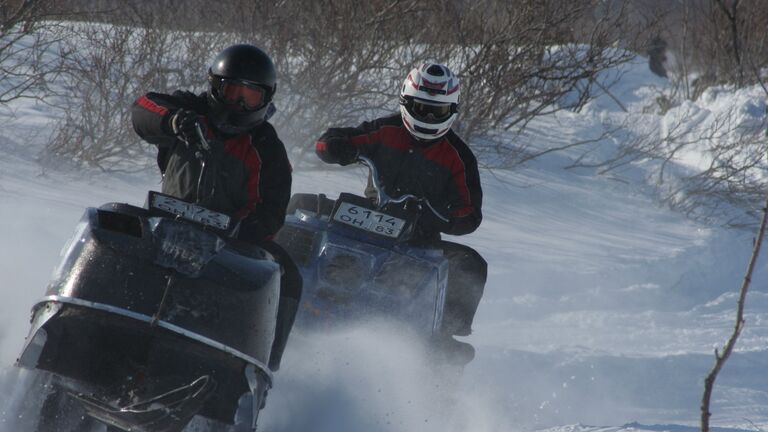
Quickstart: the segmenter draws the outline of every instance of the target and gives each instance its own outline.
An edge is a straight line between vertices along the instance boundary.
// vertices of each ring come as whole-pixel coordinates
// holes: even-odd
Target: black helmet
[[[266,120],[276,88],[276,74],[274,65],[269,56],[257,47],[247,44],[239,44],[228,47],[216,56],[209,70],[208,77],[209,83],[208,100],[210,108],[210,119],[214,127],[227,134],[237,134],[247,131]]]

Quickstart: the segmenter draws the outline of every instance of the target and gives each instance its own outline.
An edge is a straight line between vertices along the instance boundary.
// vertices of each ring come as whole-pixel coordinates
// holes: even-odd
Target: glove
[[[197,131],[197,129],[199,118],[198,114],[193,111],[184,109],[179,109],[171,116],[170,121],[171,129],[174,135],[182,140],[187,144],[188,148],[196,149],[200,148],[202,144],[201,139]]]
[[[345,137],[328,137],[318,142],[318,152],[323,160],[329,163],[337,163],[343,166],[348,165],[356,161],[359,154],[358,148],[349,142],[349,139]],[[325,143],[324,149],[321,149],[321,143]]]
[[[240,224],[239,231],[237,235],[237,239],[250,243],[257,243],[263,240],[271,234],[264,226],[264,225],[257,220],[252,216],[250,217],[246,217]]]
[[[419,224],[425,227],[427,227],[431,230],[441,232],[449,232],[452,225],[453,224],[449,216],[447,222],[438,217],[426,204],[422,204],[422,210],[421,215],[419,219]],[[446,212],[440,212],[447,216],[449,214]]]

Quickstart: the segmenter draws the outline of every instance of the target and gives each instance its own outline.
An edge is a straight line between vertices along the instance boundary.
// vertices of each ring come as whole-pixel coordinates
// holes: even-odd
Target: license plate
[[[400,234],[405,224],[405,220],[359,206],[344,202],[342,202],[334,215],[334,221],[349,225],[360,229],[393,238],[397,238]]]
[[[158,246],[156,250],[155,263],[163,267],[174,269],[185,275],[192,277],[197,277],[205,266],[225,245],[224,241],[216,234],[196,229],[192,229],[185,223],[165,218],[152,218],[157,222],[150,225]]]
[[[212,211],[203,207],[174,198],[166,195],[156,194],[152,194],[150,203],[151,207],[179,216],[184,219],[223,230],[228,229],[230,222],[230,218],[228,215]]]

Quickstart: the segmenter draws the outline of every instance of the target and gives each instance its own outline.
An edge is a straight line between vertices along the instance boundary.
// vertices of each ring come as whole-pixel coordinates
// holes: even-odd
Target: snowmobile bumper
[[[141,401],[134,402],[123,407],[115,407],[96,398],[83,394],[74,395],[83,405],[88,414],[106,424],[125,431],[138,432],[180,432],[200,409],[204,402],[213,392],[216,385],[210,376],[201,376],[193,382],[170,391],[164,394]]]
[[[263,400],[272,382],[272,373],[264,363],[249,355],[217,341],[162,320],[128,310],[75,298],[59,296],[46,296],[36,305],[32,329],[17,364],[25,368],[46,370],[79,383],[77,386],[67,386],[72,394],[90,393],[99,395],[99,400],[115,400],[129,393],[139,394],[142,401],[150,400],[156,395],[182,395],[177,390],[185,388],[193,377],[208,376],[209,382],[218,384],[183,404],[178,404],[184,412],[193,411],[205,417],[232,424],[239,399],[244,393],[253,393],[254,399]],[[110,407],[94,400],[89,404],[95,414],[98,407],[117,416],[127,407]],[[123,428],[125,419],[117,417],[107,423]],[[158,413],[145,412],[139,417],[158,417]],[[95,418],[105,421],[104,416],[96,414]],[[166,431],[156,427],[150,431]]]

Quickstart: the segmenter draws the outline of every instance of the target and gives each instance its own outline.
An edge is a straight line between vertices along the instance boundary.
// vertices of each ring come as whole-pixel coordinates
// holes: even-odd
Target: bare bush
[[[478,138],[473,148],[479,153],[490,154],[489,161],[503,161],[503,166],[510,167],[535,155],[518,142],[512,147],[508,140],[501,140],[488,136],[487,131],[500,129],[521,132],[533,118],[566,109],[577,110],[597,94],[605,92],[617,77],[600,74],[630,60],[635,55],[628,50],[617,49],[633,30],[627,20],[626,2],[619,2],[596,9],[593,2],[583,1],[568,2],[562,1],[526,1],[513,4],[497,3],[491,9],[481,3],[462,11],[453,20],[458,23],[452,45],[444,47],[443,56],[458,63],[463,83],[463,99],[459,130],[471,140]],[[616,28],[624,28],[624,34],[617,34]]]
[[[478,152],[493,152],[494,160],[503,160],[505,166],[514,165],[521,150],[492,139],[487,132],[493,129],[520,130],[534,117],[564,109],[577,109],[596,93],[610,85],[599,73],[629,60],[632,55],[629,51],[614,49],[620,39],[615,29],[625,23],[626,15],[622,5],[596,10],[591,1],[520,1],[512,5],[506,2],[435,2],[428,5],[412,0],[358,3],[347,0],[327,0],[316,2],[289,0],[274,8],[264,7],[274,15],[259,14],[259,32],[253,39],[264,41],[277,60],[282,87],[290,97],[282,100],[282,111],[277,118],[278,125],[297,146],[300,156],[311,148],[314,139],[328,126],[357,124],[364,119],[396,110],[398,90],[408,70],[425,61],[444,62],[457,71],[462,81],[461,117],[456,126]],[[579,32],[573,33],[574,23],[579,23]],[[300,26],[284,25],[300,21]]]
[[[725,225],[736,227],[752,227],[759,216],[760,209],[756,207],[764,193],[766,185],[761,172],[764,166],[764,138],[762,132],[765,126],[745,129],[731,123],[727,114],[701,133],[699,139],[710,143],[707,153],[708,163],[697,172],[683,177],[680,181],[667,190],[663,198],[675,208],[700,219],[725,221]]]
[[[48,16],[47,3],[42,0],[0,0],[0,104],[4,105],[18,98],[33,98],[42,100],[46,94],[48,80],[57,73],[62,57],[66,56],[66,52],[58,51],[57,55],[51,55],[50,51],[54,51],[58,40],[55,30],[56,23],[44,21]]]
[[[676,3],[672,6],[666,5],[666,29],[659,33],[659,37],[667,42],[674,61],[667,65],[673,72],[673,78],[682,89],[681,95],[688,99],[697,99],[705,89],[714,85],[731,84],[738,88],[758,82],[761,78],[760,71],[768,67],[768,36],[765,31],[768,26],[768,3],[758,0],[697,0]]]
[[[677,108],[664,119],[659,119],[655,114],[637,113],[630,114],[619,124],[605,123],[603,134],[596,139],[613,139],[615,150],[610,154],[592,158],[596,140],[573,143],[568,147],[583,146],[584,150],[567,168],[593,168],[599,174],[609,173],[631,164],[644,163],[652,174],[647,180],[656,187],[659,200],[671,208],[697,220],[733,227],[752,227],[759,216],[758,203],[764,194],[766,183],[763,171],[765,164],[765,132],[768,121],[755,119],[745,120],[737,107],[715,114],[705,113],[691,105]],[[635,125],[643,125],[644,129],[639,131]]]
[[[289,142],[300,143],[298,158],[322,129],[335,122],[357,121],[392,100],[381,95],[391,96],[396,85],[380,77],[403,44],[390,38],[399,9],[379,10],[371,17],[377,6],[354,7],[348,2],[264,2],[260,5],[234,0],[228,3],[232,8],[216,8],[218,26],[227,27],[232,31],[200,34],[173,30],[176,16],[152,14],[145,4],[125,4],[119,22],[127,21],[126,14],[135,14],[134,26],[83,26],[72,35],[73,44],[98,48],[80,54],[70,62],[66,75],[71,97],[66,111],[67,115],[49,149],[51,154],[68,157],[104,169],[113,169],[118,160],[134,155],[136,139],[129,127],[128,108],[134,97],[148,90],[168,92],[178,89],[203,88],[208,61],[226,45],[237,42],[249,42],[266,49],[275,60],[278,70],[277,126]],[[187,10],[206,10],[206,2],[187,2]],[[295,22],[306,22],[306,26],[295,26]]]
[[[148,28],[108,25],[73,24],[68,27],[65,45],[74,51],[67,60],[59,82],[67,96],[60,107],[64,114],[44,154],[45,160],[64,158],[109,171],[143,169],[147,166],[146,147],[140,146],[131,126],[130,106],[138,96],[148,91],[171,91],[176,88],[202,89],[205,82],[205,68],[210,56],[209,46],[216,38],[209,35],[169,32]]]
[[[316,163],[314,156],[304,160],[305,155],[325,128],[334,125],[350,125],[394,109],[397,105],[397,89],[418,53],[422,53],[426,48],[411,44],[418,28],[415,15],[419,12],[419,2],[411,0],[390,3],[379,1],[352,4],[348,1],[327,0],[318,2],[296,1],[282,2],[279,8],[274,8],[272,32],[262,30],[246,39],[262,41],[275,60],[279,75],[278,88],[281,94],[277,101],[279,110],[275,122],[285,139],[296,148],[296,160]],[[284,25],[296,22],[303,25]]]
[[[274,122],[293,151],[297,163],[317,161],[314,157],[304,158],[316,138],[329,126],[349,125],[396,110],[398,90],[408,70],[427,60],[446,63],[457,71],[463,83],[461,116],[457,127],[479,153],[488,152],[504,166],[511,166],[531,154],[496,140],[487,133],[493,129],[522,130],[533,117],[565,109],[578,109],[598,92],[607,91],[612,79],[600,74],[630,59],[631,52],[616,48],[628,34],[624,1],[596,8],[593,1],[531,0],[510,3],[493,0],[477,2],[447,0],[428,4],[414,0],[356,2],[352,0],[268,0],[256,3],[243,0],[227,0],[215,9],[196,1],[185,2],[178,15],[152,9],[151,2],[130,2],[120,5],[102,1],[101,10],[120,7],[119,23],[132,23],[75,34],[76,44],[93,45],[98,49],[78,55],[66,76],[73,105],[67,108],[67,118],[51,147],[55,154],[66,155],[107,170],[114,158],[131,155],[116,149],[126,147],[131,135],[125,127],[127,107],[140,90],[166,91],[199,83],[189,78],[205,76],[206,61],[222,48],[224,41],[253,43],[265,49],[275,60],[278,71],[277,113]],[[184,17],[197,10],[215,16],[207,27],[229,29],[199,36],[186,30]],[[139,27],[132,39],[127,37],[131,27]],[[93,89],[111,89],[113,95]]]

